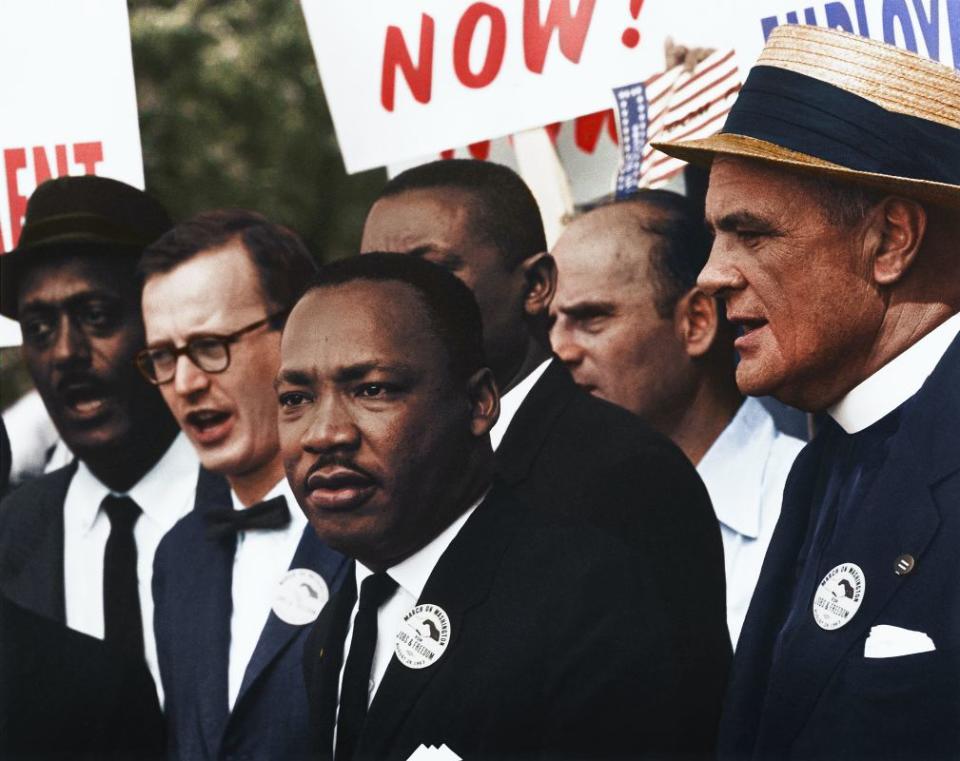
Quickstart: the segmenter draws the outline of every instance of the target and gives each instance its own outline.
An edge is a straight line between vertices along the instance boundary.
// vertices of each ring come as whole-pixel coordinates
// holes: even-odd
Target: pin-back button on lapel
[[[899,576],[905,576],[909,574],[914,570],[916,563],[915,559],[910,553],[905,553],[898,557],[895,562],[895,574]]]
[[[842,563],[828,572],[817,588],[813,603],[813,615],[816,623],[823,629],[828,631],[841,628],[853,618],[861,605],[865,591],[865,578],[862,569],[854,563]]]

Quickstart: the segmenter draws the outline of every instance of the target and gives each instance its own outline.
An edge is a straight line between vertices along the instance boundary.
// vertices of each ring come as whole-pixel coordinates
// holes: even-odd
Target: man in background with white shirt
[[[106,642],[114,649],[143,658],[157,678],[151,586],[154,553],[163,535],[193,507],[198,470],[198,460],[167,410],[159,393],[136,372],[134,357],[145,342],[135,265],[144,247],[170,228],[171,222],[163,206],[142,191],[115,180],[88,176],[55,178],[41,185],[30,198],[18,247],[0,258],[3,314],[21,322],[24,361],[59,435],[76,457],[70,465],[33,480],[11,493],[0,507],[0,590],[15,604]]]
[[[480,315],[469,289],[440,267],[404,255],[374,253],[329,264],[293,311],[284,332],[281,365],[277,378],[278,422],[286,472],[298,500],[319,535],[357,561],[353,575],[323,613],[307,645],[305,664],[319,759],[409,759],[419,748],[442,747],[462,758],[624,758],[680,750],[706,729],[686,723],[687,712],[671,685],[682,665],[658,614],[659,594],[650,584],[637,591],[628,546],[579,520],[560,522],[519,502],[512,489],[494,478],[495,462],[488,435],[499,413],[498,391],[483,356]]]
[[[758,64],[751,69],[719,135],[659,146],[677,157],[711,165],[705,215],[716,237],[698,286],[725,301],[728,320],[741,327],[737,384],[745,394],[769,394],[802,410],[827,412],[826,423],[797,459],[786,484],[782,510],[739,642],[720,731],[719,758],[948,758],[960,754],[960,667],[960,439],[960,261],[957,250],[960,229],[960,72],[892,46],[834,30],[788,24],[772,30]]]
[[[696,286],[697,277],[707,260],[712,240],[694,203],[671,191],[652,190],[592,209],[569,224],[552,251],[558,269],[558,289],[551,305],[553,350],[582,389],[631,411],[675,442],[695,465],[708,490],[724,544],[728,628],[735,647],[781,507],[784,482],[803,442],[777,431],[772,417],[756,399],[744,399],[736,386],[734,332],[717,301]]]
[[[144,277],[143,302],[147,347],[138,357],[141,370],[159,389],[197,452],[205,469],[227,479],[229,490],[212,484],[198,500],[198,509],[171,531],[157,552],[155,572],[156,629],[171,756],[188,759],[238,756],[262,759],[298,759],[307,755],[307,710],[300,661],[307,630],[344,574],[346,561],[318,539],[295,504],[283,474],[276,429],[276,401],[271,384],[279,363],[280,331],[288,311],[315,274],[315,263],[296,234],[244,209],[205,212],[173,229],[145,251],[140,267]]]
[[[696,714],[718,710],[730,653],[725,615],[722,545],[707,493],[693,467],[676,446],[636,417],[577,388],[565,366],[550,353],[548,307],[556,285],[555,265],[547,251],[544,230],[536,200],[518,175],[503,165],[471,160],[443,160],[412,168],[391,179],[366,216],[360,251],[389,251],[426,259],[449,270],[472,289],[482,314],[485,350],[502,396],[500,417],[490,434],[499,472],[520,501],[539,511],[586,521],[632,545],[638,573],[667,599],[665,616],[690,660],[690,685],[677,687],[703,700]],[[712,748],[713,736],[702,737],[702,748]]]

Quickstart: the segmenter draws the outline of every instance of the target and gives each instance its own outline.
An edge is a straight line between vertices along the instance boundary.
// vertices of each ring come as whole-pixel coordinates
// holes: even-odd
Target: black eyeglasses
[[[246,326],[228,335],[219,335],[211,334],[194,336],[183,347],[177,348],[172,345],[165,345],[144,349],[137,354],[135,360],[138,369],[149,382],[155,385],[161,385],[172,381],[176,373],[178,358],[183,355],[188,356],[195,366],[207,373],[222,373],[229,367],[231,358],[229,347],[245,335],[269,323],[275,323],[288,313],[290,309],[284,309]]]

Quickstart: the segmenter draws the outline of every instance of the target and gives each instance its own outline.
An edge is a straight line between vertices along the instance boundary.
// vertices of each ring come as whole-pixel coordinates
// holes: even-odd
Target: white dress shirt
[[[502,395],[500,399],[500,413],[497,421],[490,432],[491,444],[494,451],[498,448],[515,414],[536,383],[546,370],[553,358],[553,356],[539,365],[520,382],[509,391]]]
[[[927,378],[933,371],[960,331],[960,313],[952,316],[848,392],[842,399],[826,411],[849,435],[863,430],[884,417],[917,393]]]
[[[794,460],[804,445],[802,441],[777,430],[770,415],[758,400],[747,397],[732,420],[712,445],[696,468],[705,484],[719,522],[724,551],[727,606],[727,621],[732,643],[736,646],[765,555],[781,510],[784,485]]]
[[[368,705],[372,700],[394,653],[395,641],[404,617],[417,603],[430,576],[440,558],[485,497],[486,493],[428,544],[400,563],[385,571],[399,585],[392,596],[379,608],[377,616],[377,637],[368,694]],[[344,657],[340,672],[338,696],[342,688],[343,672],[352,641],[354,622],[359,607],[359,591],[364,580],[375,573],[358,562],[354,565],[358,599],[354,605],[344,644]]]
[[[158,668],[153,622],[152,578],[154,555],[162,537],[181,518],[193,508],[199,467],[198,457],[182,432],[151,470],[126,493],[143,511],[134,528],[134,538],[137,549],[138,584],[146,660],[162,701],[163,697]],[[104,553],[110,532],[109,518],[100,508],[101,501],[112,491],[94,476],[81,460],[69,486],[64,503],[64,583],[67,626],[103,640],[105,630],[103,596]]]
[[[231,712],[239,693],[245,672],[270,613],[280,580],[289,569],[307,522],[293,495],[286,478],[282,478],[261,501],[284,495],[291,517],[290,523],[284,529],[241,531],[238,535],[233,567],[231,633],[228,673],[228,699]],[[234,510],[245,508],[231,489]]]

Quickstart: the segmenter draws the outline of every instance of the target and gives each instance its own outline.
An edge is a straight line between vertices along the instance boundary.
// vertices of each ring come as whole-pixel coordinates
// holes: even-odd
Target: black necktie
[[[391,597],[398,585],[387,573],[377,573],[366,578],[362,583],[358,611],[354,621],[353,635],[350,650],[345,666],[340,696],[335,757],[335,761],[351,761],[367,714],[371,671],[377,638],[377,614],[379,607]]]
[[[282,495],[241,510],[230,508],[211,510],[204,514],[207,523],[206,534],[208,538],[217,538],[243,531],[261,529],[280,529],[289,525],[291,518],[285,497]]]
[[[141,508],[130,498],[107,495],[100,506],[108,516],[111,528],[104,555],[103,595],[104,601],[105,641],[129,653],[143,656],[144,650],[142,621],[138,588],[137,549],[134,537],[134,527],[141,514]]]

